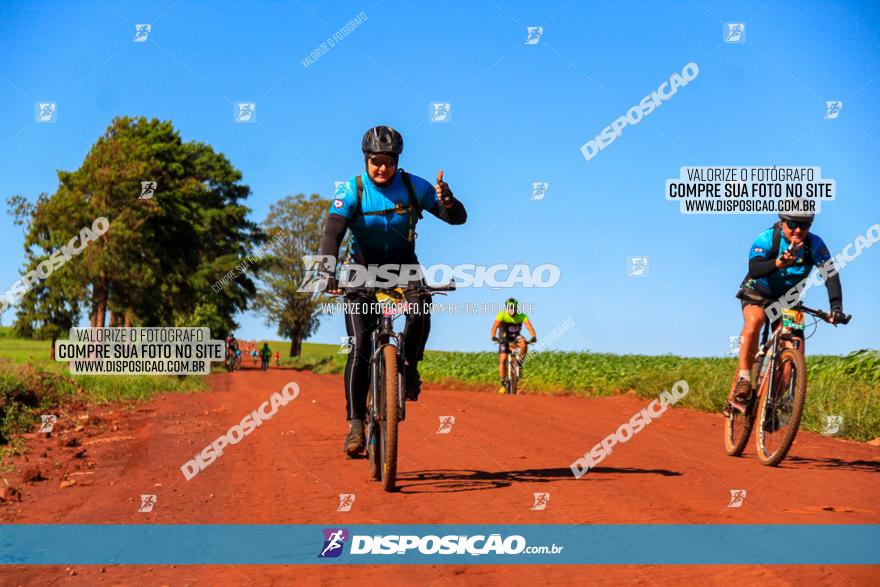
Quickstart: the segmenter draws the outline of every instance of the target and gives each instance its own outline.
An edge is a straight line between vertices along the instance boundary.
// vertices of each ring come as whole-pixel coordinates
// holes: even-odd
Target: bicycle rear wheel
[[[384,346],[381,360],[383,364],[381,370],[381,384],[384,397],[382,402],[383,410],[383,416],[381,422],[381,443],[382,462],[381,477],[383,490],[389,492],[394,490],[396,483],[398,431],[399,416],[398,403],[399,380],[397,362],[397,348],[392,345]]]
[[[795,439],[801,418],[806,395],[807,379],[806,361],[802,351],[792,348],[784,348],[778,355],[773,378],[767,377],[767,382],[763,385],[758,406],[758,428],[756,432],[756,447],[759,461],[764,465],[776,466],[785,458]]]
[[[729,416],[725,419],[724,432],[725,449],[729,456],[737,456],[741,455],[751,435],[755,418],[756,408],[755,392],[753,388],[750,394],[743,413],[731,407]],[[753,366],[751,382],[756,382],[759,374]],[[739,375],[735,375],[732,385],[736,384]]]

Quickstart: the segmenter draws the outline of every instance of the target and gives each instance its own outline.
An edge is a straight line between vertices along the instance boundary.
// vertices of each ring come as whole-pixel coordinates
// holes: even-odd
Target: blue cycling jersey
[[[781,268],[766,276],[755,279],[748,279],[745,285],[754,289],[764,296],[770,298],[777,298],[783,295],[801,281],[808,277],[813,267],[807,267],[804,260],[806,247],[809,246],[813,256],[813,266],[818,266],[823,264],[831,258],[828,248],[819,236],[809,232],[805,244],[798,252],[796,262],[788,267]],[[759,234],[751,247],[749,258],[763,257],[768,259],[772,249],[773,229],[771,228]],[[792,245],[782,233],[780,240],[777,258],[783,254]]]
[[[416,262],[413,243],[409,242],[410,215],[407,210],[410,204],[406,186],[401,176],[403,170],[398,170],[393,179],[385,187],[374,184],[366,172],[361,174],[364,190],[360,209],[362,213],[358,213],[358,196],[355,177],[340,185],[331,204],[329,213],[347,218],[352,236],[350,251],[354,258],[366,263],[401,263]],[[421,209],[427,212],[437,203],[435,188],[429,181],[409,173],[415,197]],[[384,212],[380,214],[364,214],[371,213]]]

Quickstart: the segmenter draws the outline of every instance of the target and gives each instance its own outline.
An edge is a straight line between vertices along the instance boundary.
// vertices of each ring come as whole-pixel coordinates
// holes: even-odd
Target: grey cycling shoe
[[[363,420],[355,419],[349,421],[350,430],[344,442],[344,452],[349,456],[356,456],[361,454],[365,447],[365,441],[364,424]]]

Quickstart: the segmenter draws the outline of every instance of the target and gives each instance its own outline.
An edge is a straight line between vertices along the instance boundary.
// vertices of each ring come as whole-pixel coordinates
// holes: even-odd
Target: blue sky
[[[439,168],[470,214],[467,225],[452,228],[426,216],[418,233],[422,263],[554,263],[560,267],[561,281],[550,289],[460,289],[445,302],[497,302],[511,295],[535,305],[531,317],[541,337],[569,318],[576,324],[554,343],[555,348],[625,353],[723,355],[742,324],[736,292],[753,238],[774,220],[769,216],[686,216],[664,198],[664,182],[685,165],[815,165],[837,182],[838,196],[813,227],[835,253],[880,219],[875,170],[880,152],[880,128],[874,109],[880,98],[877,3],[719,2],[383,2],[265,3],[126,2],[4,2],[0,13],[0,196],[50,194],[57,188],[56,169],[74,170],[115,115],[170,118],[186,140],[202,140],[228,156],[252,189],[253,220],[262,221],[271,204],[287,194],[316,192],[329,197],[333,183],[362,171],[359,142],[366,127],[391,124],[405,135],[404,169],[432,180]],[[856,317],[845,329],[822,328],[808,344],[810,352],[837,353],[878,346],[880,247],[874,247],[842,272],[845,309]],[[588,163],[579,147],[692,60],[700,66],[698,77]],[[452,350],[489,350],[490,316],[435,316],[428,348]],[[4,290],[18,278],[23,259],[21,230],[2,214],[0,284]],[[361,11],[368,19],[306,69],[300,61]],[[278,338],[259,316],[243,315],[240,336]],[[313,341],[336,343],[345,332],[340,318],[326,319]],[[233,124],[233,102],[256,101],[257,124]],[[58,123],[36,124],[33,110],[35,101],[58,102]],[[427,118],[432,100],[452,103],[452,123],[432,125]],[[745,22],[746,43],[722,44],[723,22]],[[628,256],[649,256],[648,277],[632,278],[626,274]],[[840,118],[825,121],[825,100],[843,100]],[[544,200],[529,200],[533,180],[551,183]],[[153,25],[146,43],[132,43],[136,23]],[[524,45],[528,25],[545,27],[539,44]],[[813,305],[828,306],[823,287],[808,295]]]

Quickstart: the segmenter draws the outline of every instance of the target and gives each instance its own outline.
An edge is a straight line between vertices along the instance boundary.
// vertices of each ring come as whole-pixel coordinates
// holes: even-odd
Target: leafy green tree
[[[43,258],[102,215],[109,220],[109,230],[58,271],[78,305],[68,307],[76,323],[80,307],[87,310],[91,326],[119,325],[142,326],[173,325],[212,306],[214,328],[229,330],[235,326],[234,313],[244,310],[256,290],[253,282],[246,274],[215,294],[210,285],[233,267],[264,238],[258,226],[247,220],[248,208],[241,203],[250,193],[249,187],[241,183],[242,176],[221,153],[198,141],[183,142],[170,121],[122,117],[114,119],[86,156],[80,168],[72,172],[59,171],[59,188],[50,196],[43,194],[30,209],[19,196],[10,200],[13,212],[26,227],[25,246],[30,259]],[[29,322],[34,333],[52,316],[58,301],[50,295],[41,306],[37,294],[23,298],[18,315],[19,331],[27,331]],[[140,198],[144,181],[157,182],[155,191],[150,198]]]
[[[322,232],[323,220],[329,203],[316,193],[308,197],[300,194],[295,196],[287,196],[272,206],[264,224],[264,230],[270,243],[274,244],[259,273],[261,284],[255,300],[255,308],[264,312],[267,317],[267,324],[277,324],[279,335],[291,340],[290,356],[295,357],[300,355],[302,341],[315,333],[320,322],[319,304],[328,301],[329,297],[319,293],[298,291],[304,281],[306,272],[304,256],[318,254]]]

